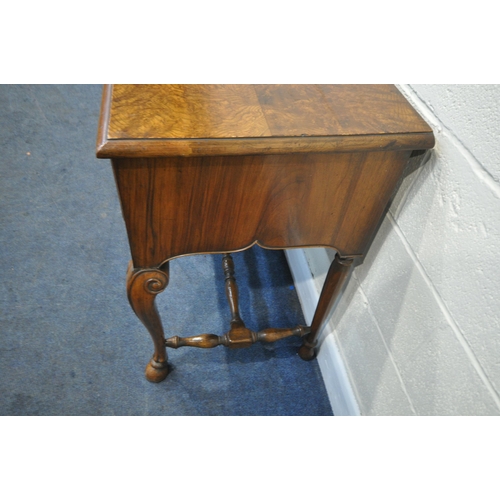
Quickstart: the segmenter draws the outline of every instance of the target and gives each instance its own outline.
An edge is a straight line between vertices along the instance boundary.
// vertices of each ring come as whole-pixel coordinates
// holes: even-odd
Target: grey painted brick
[[[421,99],[425,102],[440,121],[459,138],[459,139],[493,177],[500,183],[499,141],[500,121],[500,85],[430,85],[421,84],[410,86]]]
[[[404,246],[400,237],[386,219],[363,267],[357,269],[361,285],[378,325],[393,356],[411,400],[418,414],[427,415],[483,415],[500,414],[499,410],[472,364],[423,276]]]
[[[457,325],[469,343],[474,353],[497,392],[500,392],[500,295],[497,290],[500,280],[499,249],[500,245],[500,201],[487,185],[479,182],[466,159],[462,157],[445,134],[440,141],[432,162],[427,165],[412,187],[405,206],[401,209],[397,222]]]
[[[349,302],[349,307],[344,309],[343,315],[339,318],[338,313],[334,319],[336,339],[358,398],[360,409],[362,415],[414,415],[413,409],[402,387],[394,366],[363,296],[358,287],[356,279],[351,280],[342,299]]]

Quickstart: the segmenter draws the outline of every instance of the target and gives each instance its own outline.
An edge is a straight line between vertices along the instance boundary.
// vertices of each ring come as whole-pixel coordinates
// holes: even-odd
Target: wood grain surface
[[[252,85],[114,85],[112,97],[111,118],[107,136],[112,139],[191,138],[207,138],[258,137],[271,135],[265,118]]]
[[[151,334],[155,348],[154,355],[146,369],[146,378],[154,383],[164,379],[169,371],[165,347],[214,347],[221,344],[230,347],[246,347],[257,341],[270,342],[293,335],[304,338],[299,355],[306,360],[314,359],[317,336],[331,306],[340,294],[353,266],[358,264],[366,253],[412,152],[433,147],[434,137],[431,129],[393,85],[116,85],[104,87],[97,143],[97,157],[111,158],[133,259],[127,279],[128,295],[132,308]],[[155,304],[155,296],[168,286],[168,260],[185,255],[241,251],[255,244],[272,249],[308,247],[331,247],[338,251],[328,273],[311,327],[250,331],[239,315],[237,287],[232,259],[226,254],[223,259],[226,293],[231,313],[230,331],[223,335],[205,334],[184,338],[175,336],[166,340]]]
[[[431,129],[393,85],[113,85],[105,88],[101,112],[101,120],[97,148],[98,157],[192,156],[242,154],[276,154],[292,152],[320,152],[409,149],[425,149],[433,146],[434,141]]]
[[[130,242],[134,267],[154,267],[176,256],[199,253],[228,253],[246,248],[256,243],[264,247],[277,249],[312,246],[335,247],[344,257],[363,254],[397,183],[410,153],[406,151],[387,151],[383,152],[358,153],[234,156],[183,158],[116,158],[112,160]]]

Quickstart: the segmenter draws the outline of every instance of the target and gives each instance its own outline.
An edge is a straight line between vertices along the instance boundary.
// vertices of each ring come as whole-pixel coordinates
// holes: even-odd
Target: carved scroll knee
[[[130,263],[127,275],[127,292],[130,305],[137,316],[148,330],[152,338],[154,345],[154,353],[152,358],[146,368],[145,375],[147,379],[152,382],[159,382],[165,379],[169,372],[166,353],[164,332],[160,317],[156,307],[155,301],[156,295],[162,292],[168,284],[169,279],[168,270],[168,264],[159,269],[133,269]]]

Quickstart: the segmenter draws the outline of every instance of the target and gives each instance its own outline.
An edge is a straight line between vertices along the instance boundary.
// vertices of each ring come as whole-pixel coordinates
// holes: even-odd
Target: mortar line
[[[358,288],[366,304],[367,309],[373,320],[387,352],[395,370],[400,383],[402,389],[407,398],[414,415],[418,415],[411,398],[408,392],[399,369],[390,349],[387,344],[377,319],[370,306],[370,303],[367,296],[364,291],[361,283],[353,271],[353,276],[358,284]]]
[[[355,383],[355,379],[352,374],[349,364],[347,363],[345,353],[343,349],[337,329],[333,325],[331,319],[328,323],[329,328],[333,337],[334,342],[340,354],[340,356],[344,364],[344,367],[353,392],[361,416],[363,415],[362,406],[362,400]],[[327,333],[328,336],[330,333]]]
[[[464,335],[455,321],[441,296],[429,277],[422,264],[408,242],[402,231],[399,227],[391,214],[387,212],[387,217],[403,244],[408,254],[414,263],[434,297],[444,316],[469,359],[472,365],[490,393],[500,411],[500,398],[496,390],[492,384]]]
[[[398,87],[401,91],[418,109],[425,119],[437,128],[437,133],[444,133],[448,138],[468,162],[473,172],[483,184],[489,188],[497,198],[500,198],[500,184],[487,169],[486,170],[473,154],[463,143],[458,136],[441,121],[433,112],[425,101],[418,95],[417,91],[406,84],[399,84]]]
[[[421,175],[424,169],[428,162],[433,161],[429,150],[427,150],[414,177],[404,191],[396,209],[393,211],[391,206],[389,209],[393,214],[395,218],[397,218],[405,206],[408,198],[413,187]]]

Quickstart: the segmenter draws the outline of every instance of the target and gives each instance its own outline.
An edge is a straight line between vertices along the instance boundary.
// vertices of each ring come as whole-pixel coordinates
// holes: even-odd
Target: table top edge
[[[402,150],[409,150],[432,149],[435,144],[435,138],[432,132],[421,133],[345,136],[268,138],[264,141],[260,139],[250,138],[218,139],[110,139],[98,138],[96,152],[97,158],[130,157],[161,157],[184,156],[210,156],[276,154],[336,153]]]
[[[167,138],[123,138],[109,137],[109,129],[113,88],[112,84],[103,85],[101,108],[96,145],[96,157],[101,158],[126,157],[140,157],[228,155],[276,154],[325,153],[371,151],[431,149],[435,144],[434,134],[430,126],[422,119],[422,130],[397,133],[310,135],[249,137]]]

